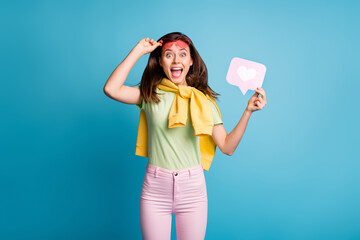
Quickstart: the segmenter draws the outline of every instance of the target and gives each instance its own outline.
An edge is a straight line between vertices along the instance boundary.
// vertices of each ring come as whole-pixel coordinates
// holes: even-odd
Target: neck
[[[175,83],[173,82],[176,86],[183,85],[188,86],[187,81],[186,83],[186,79],[183,80],[183,81],[179,83]]]
[[[177,83],[179,84],[173,83],[178,86],[180,85],[184,85],[187,86],[189,85],[185,82],[186,83]]]

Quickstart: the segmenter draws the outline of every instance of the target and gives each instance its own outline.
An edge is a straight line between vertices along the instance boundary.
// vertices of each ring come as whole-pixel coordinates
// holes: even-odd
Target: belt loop
[[[188,169],[189,174],[189,178],[191,175],[191,171],[192,170]]]
[[[157,176],[158,171],[157,173],[158,170],[158,167],[156,167],[155,170],[155,179]]]

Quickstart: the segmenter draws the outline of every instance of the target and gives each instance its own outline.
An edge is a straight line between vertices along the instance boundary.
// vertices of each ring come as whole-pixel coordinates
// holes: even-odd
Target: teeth
[[[171,68],[171,70],[182,70],[182,68]]]

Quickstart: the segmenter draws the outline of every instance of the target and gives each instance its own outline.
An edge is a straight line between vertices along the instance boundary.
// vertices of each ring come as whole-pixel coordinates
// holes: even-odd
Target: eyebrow
[[[164,53],[166,51],[172,51],[172,52],[174,51],[170,49],[166,49],[165,51],[164,49]],[[183,48],[179,50],[183,50],[187,51],[186,48]]]

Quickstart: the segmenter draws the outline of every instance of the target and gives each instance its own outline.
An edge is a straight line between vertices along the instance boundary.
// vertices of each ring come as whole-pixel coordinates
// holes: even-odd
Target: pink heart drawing
[[[261,87],[265,76],[266,68],[263,64],[236,57],[234,57],[231,61],[227,75],[226,80],[231,84],[239,87],[244,96],[248,89],[254,90],[258,87]]]

